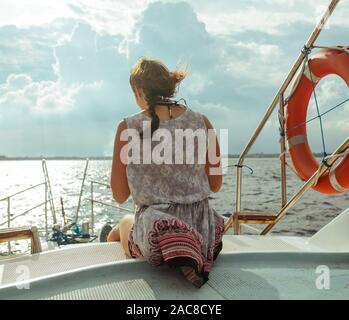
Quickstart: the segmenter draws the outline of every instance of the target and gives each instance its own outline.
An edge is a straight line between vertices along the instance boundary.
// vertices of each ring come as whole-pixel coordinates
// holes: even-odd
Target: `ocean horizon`
[[[349,206],[349,195],[345,193],[339,196],[333,195],[326,195],[310,190],[273,229],[272,233],[287,235],[310,236]],[[251,211],[271,212],[276,213],[280,208],[280,173],[279,160],[274,158],[248,158],[245,163],[254,170],[252,175],[249,169],[243,169],[242,210]],[[62,221],[62,210],[60,201],[62,197],[65,213],[68,218],[75,218],[86,160],[47,160],[47,165],[58,221]],[[0,199],[34,185],[44,182],[41,161],[37,160],[1,161],[0,172]],[[110,160],[90,160],[81,200],[80,221],[90,220],[91,210],[91,181],[100,182],[104,185],[94,185],[94,198],[99,201],[116,205],[110,190],[106,187],[110,180],[111,164]],[[235,168],[229,168],[224,176],[222,190],[217,193],[211,193],[209,198],[210,204],[220,215],[229,216],[235,209],[235,198],[236,172]],[[44,189],[37,188],[11,199],[11,216],[14,216],[30,208],[44,200]],[[118,210],[94,203],[95,217],[95,231],[99,230],[104,223],[108,222],[117,223],[125,213]],[[43,214],[43,208],[39,208],[12,222],[11,226],[31,225],[43,227],[44,223]],[[288,169],[287,176],[287,194],[289,199],[301,186],[303,182]],[[0,201],[0,223],[7,220],[7,201]],[[130,198],[123,206],[132,209],[134,204]],[[235,165],[235,160],[229,159],[229,165]],[[52,227],[52,221],[49,222]]]

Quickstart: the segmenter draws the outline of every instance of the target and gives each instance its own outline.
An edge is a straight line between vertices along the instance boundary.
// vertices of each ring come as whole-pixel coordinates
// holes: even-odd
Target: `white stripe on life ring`
[[[341,186],[336,177],[335,172],[337,167],[340,162],[339,162],[335,165],[334,165],[330,168],[329,175],[329,180],[331,185],[337,192],[342,193],[348,190]]]
[[[303,72],[306,77],[311,81],[316,84],[322,79],[313,74],[310,70],[309,64],[307,63],[304,69],[304,72]]]
[[[290,149],[295,146],[299,144],[306,144],[308,143],[307,136],[305,135],[298,135],[289,139],[288,142],[289,149]]]

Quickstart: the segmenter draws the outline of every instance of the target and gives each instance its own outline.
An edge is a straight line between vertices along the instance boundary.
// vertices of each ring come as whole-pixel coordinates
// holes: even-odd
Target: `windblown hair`
[[[157,60],[143,57],[131,68],[131,71],[129,81],[134,92],[136,87],[142,89],[145,95],[145,98],[148,105],[148,109],[151,117],[151,136],[154,131],[158,129],[160,121],[155,110],[156,105],[161,102],[171,98],[175,95],[178,85],[186,77],[186,69],[180,69],[178,65],[176,66],[175,70],[171,72],[163,63]]]

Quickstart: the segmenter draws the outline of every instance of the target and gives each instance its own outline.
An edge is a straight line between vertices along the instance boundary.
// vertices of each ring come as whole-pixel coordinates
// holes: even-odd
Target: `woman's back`
[[[150,139],[145,136],[140,140],[139,157],[136,157],[136,163],[129,163],[126,169],[128,181],[132,197],[137,205],[149,205],[159,203],[192,203],[207,198],[210,191],[207,175],[205,171],[206,153],[207,131],[202,114],[186,109],[176,117],[166,120],[160,120],[159,128]],[[150,118],[143,113],[139,113],[125,118],[127,129],[134,129],[139,133],[145,131],[144,126],[149,125]],[[137,149],[133,148],[132,153]]]
[[[212,126],[208,119],[199,113],[184,108],[172,99],[180,82],[184,79],[187,71],[176,68],[172,73],[162,62],[152,59],[142,58],[132,67],[129,79],[136,101],[142,112],[128,117],[119,123],[115,138],[112,168],[111,184],[114,197],[119,203],[123,203],[131,195],[137,207],[134,215],[124,217],[107,238],[111,241],[120,239],[128,256],[145,259],[154,266],[165,264],[175,267],[180,267],[185,277],[197,287],[202,286],[207,280],[214,261],[222,248],[222,238],[224,226],[224,219],[209,205],[208,196],[211,191],[216,192],[220,189],[222,182],[220,154],[216,136],[212,136]]]

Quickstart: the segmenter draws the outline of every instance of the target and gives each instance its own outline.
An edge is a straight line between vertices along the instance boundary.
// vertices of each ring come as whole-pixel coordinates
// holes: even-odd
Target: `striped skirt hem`
[[[169,219],[159,219],[154,221],[152,229],[148,232],[149,252],[145,255],[143,255],[137,244],[133,240],[133,226],[129,237],[129,249],[132,257],[137,258],[146,259],[151,265],[156,266],[166,264],[172,267],[178,267],[181,271],[186,279],[192,283],[195,287],[200,287],[208,281],[213,262],[217,257],[222,249],[222,240],[224,229],[224,220],[214,211],[216,221],[214,242],[209,247],[207,252],[203,252],[202,247],[203,240],[201,234],[197,232],[194,228],[177,218]]]

